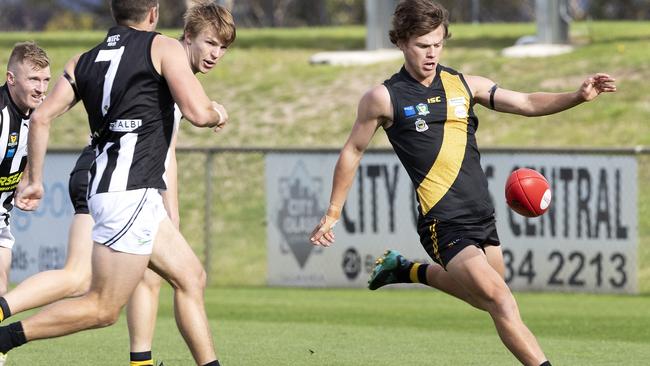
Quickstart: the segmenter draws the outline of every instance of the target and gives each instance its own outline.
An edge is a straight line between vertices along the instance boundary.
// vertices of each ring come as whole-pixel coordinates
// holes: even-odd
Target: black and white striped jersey
[[[17,107],[11,98],[8,88],[5,83],[0,89],[0,156],[2,159],[0,165],[0,227],[5,227],[9,225],[10,212],[13,207],[15,190],[23,174],[27,161],[27,141],[29,125],[29,115],[24,115]]]
[[[90,170],[89,196],[99,193],[121,191],[145,188],[166,189],[164,178],[166,156],[174,129],[174,102],[166,82],[153,66],[151,58],[151,48],[153,40],[157,33],[141,31],[122,26],[115,26],[109,30],[104,41],[91,50],[81,55],[75,69],[75,77],[80,96],[87,111],[96,154],[95,162]]]

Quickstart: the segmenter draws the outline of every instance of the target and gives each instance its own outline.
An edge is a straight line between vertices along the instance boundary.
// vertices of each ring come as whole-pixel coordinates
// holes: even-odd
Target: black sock
[[[130,352],[130,366],[153,366],[152,353],[151,351],[148,351],[144,352]]]
[[[26,343],[27,341],[24,334],[23,328],[21,322],[16,322],[4,327],[0,327],[0,353],[6,353],[12,349],[20,346]]]
[[[409,261],[407,266],[401,267],[403,268],[398,271],[397,276],[401,283],[416,283],[427,284],[426,274],[429,264],[418,263]]]
[[[9,307],[4,297],[0,297],[0,323],[11,316],[11,312]]]
[[[542,366],[552,366],[550,362],[548,360],[546,361],[539,365]]]
[[[214,361],[208,363],[202,366],[220,366],[220,364],[218,360],[214,360]]]

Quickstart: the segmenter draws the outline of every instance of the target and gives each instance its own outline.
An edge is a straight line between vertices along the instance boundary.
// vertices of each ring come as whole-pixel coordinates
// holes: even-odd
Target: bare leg
[[[481,303],[477,301],[456,281],[452,277],[452,276],[439,265],[434,263],[427,268],[427,285],[442,291],[460,299],[481,310],[487,311],[487,309],[483,308]],[[503,279],[504,277],[504,266],[501,248],[500,246],[485,246],[485,251],[487,256],[488,262]]]
[[[487,257],[488,262],[493,269],[499,274],[502,279],[505,279],[505,268],[501,246],[484,246],[485,253]]]
[[[37,314],[22,321],[23,327],[27,340],[32,340],[62,336],[86,329],[104,327],[112,324],[117,320],[121,308],[125,305],[134,289],[141,279],[150,256],[129,254],[118,252],[99,244],[94,244],[92,259],[93,272],[90,290],[84,295],[77,298],[59,301],[45,308]]]
[[[67,260],[63,269],[40,272],[26,279],[4,296],[13,314],[48,304],[66,297],[82,295],[87,292],[90,285],[91,271],[91,258],[93,245],[91,238],[93,219],[89,214],[76,214],[73,218],[69,234]]]
[[[517,359],[525,365],[532,365],[537,366],[546,360],[545,356],[533,335],[523,322],[520,316],[517,304],[511,292],[500,274],[490,265],[486,256],[481,250],[473,246],[469,246],[463,250],[447,264],[447,271],[470,295],[482,308],[486,309],[491,316],[501,340]]]
[[[10,248],[0,247],[0,296],[4,295],[7,292],[9,283],[9,274],[11,266],[12,256],[12,252]]]
[[[206,274],[199,260],[178,230],[173,225],[167,217],[161,222],[151,258],[150,267],[166,279],[174,289],[175,316],[177,325],[189,348],[197,364],[203,365],[216,359],[212,338],[204,305],[204,292],[206,280]],[[166,240],[157,240],[162,237]]]
[[[159,293],[161,284],[161,277],[151,270],[147,269],[142,280],[137,286],[130,299],[127,305],[127,318],[130,340],[130,352],[144,352],[151,351],[156,321],[157,314]]]

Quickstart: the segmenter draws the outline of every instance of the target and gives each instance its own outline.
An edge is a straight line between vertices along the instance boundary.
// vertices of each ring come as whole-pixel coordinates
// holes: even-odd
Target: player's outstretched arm
[[[171,93],[185,118],[197,127],[207,127],[222,128],[228,120],[228,114],[223,106],[209,99],[200,83],[192,71],[185,51],[180,43],[176,40],[159,34],[154,39],[151,53],[154,66],[167,81]]]
[[[48,143],[50,125],[53,120],[67,111],[75,105],[77,101],[71,83],[62,75],[57,81],[52,91],[38,108],[32,113],[28,138],[28,151],[29,163],[27,167],[27,182],[16,195],[15,204],[20,209],[28,211],[35,210],[38,206],[43,195],[42,175],[43,165]],[[64,69],[71,78],[74,74],[74,69],[79,56],[69,60]]]
[[[376,130],[388,119],[392,120],[392,107],[387,89],[382,85],[372,89],[365,94],[359,103],[357,117],[347,141],[341,151],[334,172],[332,190],[328,210],[312,232],[309,240],[315,245],[327,247],[332,245],[335,239],[332,229],[340,217],[343,206],[362,157]]]
[[[495,83],[491,80],[478,76],[467,76],[466,79],[477,103],[497,111],[527,116],[542,116],[557,113],[594,99],[602,93],[616,92],[615,79],[607,74],[599,73],[587,78],[576,92],[554,93],[541,92],[523,93],[498,87],[493,89]]]

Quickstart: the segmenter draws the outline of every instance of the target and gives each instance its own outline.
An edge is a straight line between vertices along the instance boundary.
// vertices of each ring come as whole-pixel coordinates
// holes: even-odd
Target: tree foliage
[[[231,9],[239,27],[282,27],[361,24],[365,22],[365,0],[215,0]],[[112,24],[108,0],[0,0],[0,30],[36,30],[104,28]],[[438,0],[448,8],[453,22],[469,22],[475,20],[482,22],[531,21],[535,16],[535,0]],[[566,0],[571,14],[578,19],[650,19],[650,0]],[[163,28],[178,27],[182,26],[182,15],[188,5],[196,0],[160,0],[161,9],[159,26]]]

